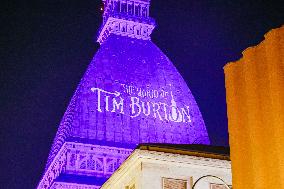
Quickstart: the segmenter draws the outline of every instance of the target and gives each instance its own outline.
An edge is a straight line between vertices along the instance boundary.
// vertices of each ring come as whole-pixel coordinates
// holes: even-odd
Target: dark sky
[[[99,46],[95,40],[101,21],[100,0],[49,0],[23,1],[1,1],[1,37],[0,52],[1,64],[0,107],[1,115],[0,120],[1,132],[1,172],[0,189],[7,189],[19,188],[24,189],[35,188],[42,174],[48,154],[60,120],[78,83]],[[201,110],[213,145],[228,145],[227,123],[225,93],[223,67],[227,62],[236,60],[241,57],[241,52],[247,47],[259,43],[267,31],[284,23],[284,6],[281,1],[263,0],[246,1],[228,0],[152,0],[151,15],[157,22],[157,27],[152,35],[152,39],[176,66],[188,84]]]

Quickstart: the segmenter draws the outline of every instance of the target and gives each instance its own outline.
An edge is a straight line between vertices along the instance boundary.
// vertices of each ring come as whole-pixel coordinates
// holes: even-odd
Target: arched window
[[[106,170],[107,172],[112,173],[116,170],[118,166],[117,161],[118,160],[114,159],[112,160],[107,163]]]
[[[136,34],[139,35],[140,35],[140,28],[136,28]]]
[[[126,32],[126,23],[120,23],[120,31],[122,32]]]
[[[70,161],[70,166],[73,167],[75,166],[76,159],[76,155],[75,154],[71,154]]]
[[[79,168],[82,169],[86,169],[86,161],[84,161],[80,164]]]

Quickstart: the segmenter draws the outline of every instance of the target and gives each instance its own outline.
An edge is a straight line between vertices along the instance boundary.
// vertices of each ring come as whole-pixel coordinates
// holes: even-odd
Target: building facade
[[[269,31],[262,42],[255,46],[247,49],[243,52],[243,57],[238,61],[229,63],[224,67],[226,79],[226,91],[228,115],[229,137],[230,141],[234,187],[236,189],[267,188],[284,188],[284,152],[283,148],[284,144],[284,47],[284,25],[282,27]]]
[[[155,20],[149,16],[150,0],[103,0],[104,5],[103,22],[97,40],[101,45],[80,82],[70,102],[58,128],[47,162],[43,176],[37,188],[42,189],[53,188],[92,189],[99,188],[131,153],[139,143],[164,143],[187,144],[210,144],[204,121],[194,98],[185,82],[172,63],[167,57],[151,40],[151,33],[155,27]]]
[[[228,189],[225,185],[231,185],[231,166],[228,154],[219,154],[215,152],[214,153],[206,151],[207,146],[200,146],[201,152],[200,150],[187,148],[176,146],[172,147],[156,145],[152,146],[146,145],[142,145],[136,149],[108,180],[102,187],[102,189],[191,189],[195,183],[194,189]]]

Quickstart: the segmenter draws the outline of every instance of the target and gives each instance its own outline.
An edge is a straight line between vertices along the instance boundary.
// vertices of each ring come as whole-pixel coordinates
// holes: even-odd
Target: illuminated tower
[[[151,40],[150,35],[155,26],[155,20],[149,17],[150,0],[104,0],[103,24],[98,34],[98,41],[101,45],[80,82],[62,119],[48,158],[45,172],[37,188],[71,188],[71,186],[90,189],[97,188],[111,175],[139,143],[209,144],[209,139],[203,119],[195,100],[185,82],[172,63]]]

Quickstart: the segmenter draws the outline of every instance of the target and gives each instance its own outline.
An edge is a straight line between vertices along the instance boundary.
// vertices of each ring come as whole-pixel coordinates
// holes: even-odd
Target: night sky
[[[35,188],[42,175],[47,157],[59,123],[74,92],[89,63],[99,46],[95,41],[97,32],[101,23],[100,0],[39,0],[35,1],[1,2],[1,33],[0,50],[1,64],[0,122],[1,128],[1,172],[0,189],[7,189],[19,188],[24,189]],[[172,61],[188,84],[198,104],[208,130],[212,145],[228,145],[226,105],[223,66],[228,62],[239,59],[244,49],[260,42],[267,31],[284,24],[284,6],[280,1],[262,0],[247,1],[227,0],[152,0],[151,16],[156,19],[157,26],[151,38]]]

